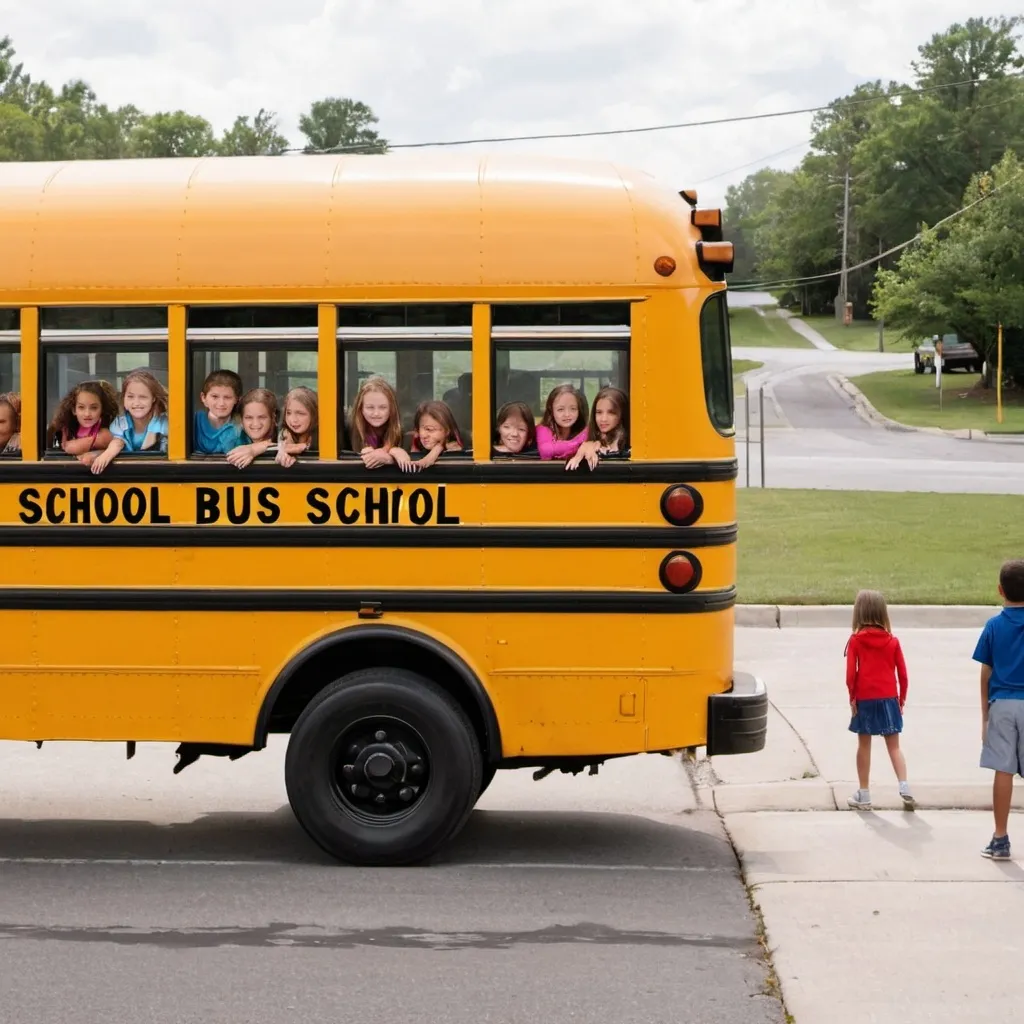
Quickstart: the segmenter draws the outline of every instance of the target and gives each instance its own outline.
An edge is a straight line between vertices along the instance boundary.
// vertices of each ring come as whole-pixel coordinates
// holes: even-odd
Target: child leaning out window
[[[94,474],[100,474],[121,451],[136,453],[149,451],[167,453],[168,426],[166,390],[153,374],[144,369],[136,369],[127,374],[123,382],[121,396],[122,413],[113,420],[110,427],[112,439],[106,450],[94,460],[91,467]]]
[[[278,464],[287,467],[294,466],[297,455],[318,449],[318,397],[316,392],[306,386],[298,386],[289,391],[284,400],[283,413],[276,460]]]
[[[588,417],[585,399],[572,384],[563,384],[555,387],[549,394],[541,423],[536,429],[537,445],[541,459],[563,459],[572,457],[586,438]]]
[[[21,402],[19,394],[14,392],[0,393],[0,455],[13,455],[19,453],[21,448],[20,435]]]
[[[598,393],[594,400],[587,438],[566,465],[566,470],[576,470],[584,458],[592,470],[597,467],[600,456],[626,452],[629,447],[629,406],[628,397],[622,390],[612,387],[604,387]]]
[[[204,381],[200,394],[201,409],[195,412],[193,420],[193,447],[196,454],[207,455],[226,454],[241,444],[243,439],[241,425],[235,414],[238,403],[243,391],[242,380],[238,374],[229,370],[217,370],[210,373]]]
[[[402,429],[397,397],[392,387],[383,377],[374,376],[367,379],[360,388],[353,404],[350,421],[351,444],[367,468],[376,468],[387,465],[396,465],[404,472],[414,472],[418,469],[402,446]]]
[[[254,388],[245,394],[240,402],[243,432],[242,442],[226,454],[228,463],[241,469],[251,464],[254,459],[262,455],[275,446],[277,427],[277,403],[275,395],[266,388]]]
[[[113,437],[109,427],[118,414],[118,395],[106,380],[84,381],[71,389],[60,402],[51,424],[54,440],[65,453],[74,456],[84,464],[91,465],[112,441]]]

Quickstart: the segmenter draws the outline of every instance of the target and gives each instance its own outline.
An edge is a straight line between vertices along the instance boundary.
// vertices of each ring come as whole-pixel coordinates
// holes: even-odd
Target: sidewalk
[[[1014,921],[1024,904],[1024,831],[1011,816],[1016,861],[991,863],[978,854],[993,830],[990,809],[991,773],[979,769],[980,719],[977,666],[970,660],[980,628],[903,628],[895,624],[909,665],[910,686],[902,744],[919,809],[915,814],[900,811],[894,776],[880,739],[874,746],[871,776],[873,812],[848,811],[845,798],[855,789],[854,736],[848,732],[843,651],[848,628],[737,629],[735,666],[764,678],[771,702],[767,748],[756,755],[699,762],[695,769],[701,803],[712,802],[725,821],[764,924],[787,1010],[798,1024],[854,1024],[1017,1019],[1024,986],[1016,976],[1024,941]],[[1015,807],[1024,809],[1024,782],[1015,791]]]

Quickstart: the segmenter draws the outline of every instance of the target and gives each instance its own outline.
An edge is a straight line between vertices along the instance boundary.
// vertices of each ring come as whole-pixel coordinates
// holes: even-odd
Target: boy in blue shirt
[[[209,373],[202,386],[200,397],[202,408],[194,412],[192,445],[195,453],[204,455],[225,454],[242,443],[243,431],[235,411],[243,393],[243,384],[240,376],[233,371],[221,369]]]
[[[981,664],[980,681],[983,749],[980,762],[981,767],[994,770],[993,793],[994,835],[982,852],[983,857],[1003,860],[1010,859],[1008,820],[1012,797],[1014,774],[1024,775],[1024,560],[1011,560],[1001,567],[998,590],[1004,601],[1003,612],[987,621],[972,658]]]

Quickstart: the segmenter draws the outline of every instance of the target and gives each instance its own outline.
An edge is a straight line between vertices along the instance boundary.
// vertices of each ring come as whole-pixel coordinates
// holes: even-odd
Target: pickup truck
[[[961,368],[974,373],[981,374],[983,359],[971,344],[954,333],[942,335],[943,359],[943,370],[951,370]],[[935,372],[935,337],[920,343],[914,350],[914,371],[919,374]]]

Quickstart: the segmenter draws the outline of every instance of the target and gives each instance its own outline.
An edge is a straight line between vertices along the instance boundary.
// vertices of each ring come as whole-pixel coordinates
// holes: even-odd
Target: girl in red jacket
[[[914,809],[914,800],[907,781],[906,763],[899,744],[908,687],[907,669],[899,641],[892,633],[885,599],[879,592],[863,590],[858,593],[853,612],[852,634],[845,649],[847,663],[846,679],[852,717],[849,730],[859,735],[856,761],[859,789],[846,803],[855,809],[871,809],[869,782],[872,736],[884,736],[888,753],[899,784],[899,793],[906,810]]]

